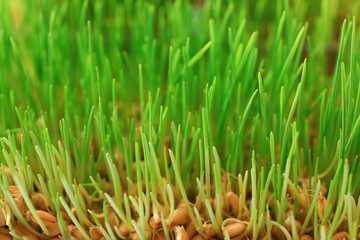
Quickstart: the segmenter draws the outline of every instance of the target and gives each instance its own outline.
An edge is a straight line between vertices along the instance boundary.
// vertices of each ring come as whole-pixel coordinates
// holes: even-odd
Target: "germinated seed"
[[[165,220],[167,226],[171,226],[182,225],[186,224],[188,217],[188,213],[186,208],[181,207],[174,210],[173,220],[171,222],[170,217],[169,215]]]
[[[127,236],[129,234],[129,230],[126,224],[122,222],[119,227],[119,231],[123,236]]]
[[[189,237],[183,226],[176,226],[175,229],[175,236],[176,240],[189,240]]]
[[[49,209],[49,205],[48,201],[44,195],[40,193],[34,193],[32,197],[32,201],[34,204],[36,208],[36,209],[46,211],[50,210]]]
[[[5,226],[6,222],[6,216],[4,214],[2,209],[0,209],[0,226]],[[7,207],[8,209],[6,201],[3,199],[1,199],[1,203],[2,205],[6,212]],[[6,214],[8,214],[7,212]]]
[[[16,186],[14,185],[10,185],[9,187],[8,185],[8,190],[10,194],[14,196],[15,195],[21,195],[20,189]]]
[[[66,212],[62,211],[60,212],[63,219],[65,223],[65,225],[69,225],[70,221],[70,217],[69,216]]]
[[[223,230],[223,234],[225,237],[225,232],[227,232],[229,236],[230,237],[234,237],[239,235],[243,233],[246,228],[247,224],[240,222],[237,222],[230,224],[224,227]]]
[[[99,222],[100,222],[101,225],[104,226],[105,222],[104,214],[103,213],[98,211],[99,212],[94,212],[94,214]],[[95,225],[96,225],[96,222],[94,218],[90,212],[89,211],[88,216],[90,221]]]
[[[271,199],[272,195],[273,194],[269,191],[268,190],[266,197],[266,201],[269,202],[269,207],[273,208],[275,205],[275,200],[273,197],[270,203],[269,200]]]
[[[23,199],[21,196],[17,196],[19,197],[15,197],[14,200],[17,207],[21,214],[24,215],[27,210],[27,208]]]
[[[300,188],[299,192],[299,196],[298,200],[300,205],[305,208],[308,208],[306,199],[306,195],[304,194],[306,194],[302,188]]]
[[[204,238],[202,235],[198,234],[196,235],[195,236],[190,239],[192,240],[203,240]]]
[[[165,234],[163,230],[159,230],[161,231],[155,231],[153,235],[153,240],[164,240],[166,239]]]
[[[61,234],[60,227],[58,222],[54,222],[56,223],[53,223],[48,226],[47,227],[49,234],[49,236],[54,237],[52,236],[56,236],[60,234]]]
[[[15,228],[14,227],[14,232],[21,237],[26,238],[29,240],[38,240],[39,238],[35,235],[32,233],[22,225],[21,224],[17,224]]]
[[[310,186],[310,182],[308,178],[298,178],[299,183],[305,183],[305,185],[309,190]],[[322,195],[326,195],[327,193],[327,188],[322,185],[320,185],[320,191],[319,191]]]
[[[216,236],[216,232],[214,227],[213,224],[209,223],[205,223],[203,226],[205,234],[209,237],[213,237]]]
[[[285,221],[285,227],[290,233],[292,232],[291,219],[289,216]],[[295,225],[298,233],[300,232],[302,225],[303,224],[299,221],[295,219]]]
[[[10,233],[9,229],[2,227],[0,227],[0,239],[3,240],[12,240],[13,238],[10,234]]]
[[[3,166],[4,171],[6,174],[7,175],[8,175],[12,183],[14,182],[11,172],[9,167],[5,166]],[[2,176],[2,170],[0,170],[0,176]],[[16,174],[19,174],[17,172],[16,170]]]
[[[350,237],[348,233],[343,231],[344,232],[340,232],[335,234],[331,237],[331,240],[350,240]]]
[[[189,237],[190,238],[191,238],[195,235],[197,231],[196,232],[196,228],[193,222],[191,221],[187,224],[186,229],[186,231]]]
[[[304,235],[300,237],[300,240],[312,240],[314,239],[310,236],[308,235]]]
[[[325,210],[325,209],[327,202],[326,198],[320,195],[317,197],[318,211],[318,219],[319,217],[320,221],[322,221],[324,216]]]
[[[154,229],[160,228],[162,225],[161,219],[157,217],[156,219],[154,216],[150,218],[149,223],[150,227]]]
[[[177,208],[186,208],[186,205],[184,200],[182,199],[176,207]]]
[[[233,192],[228,192],[226,195],[230,205],[231,205],[232,208],[234,213],[237,214],[239,210],[239,199],[238,195],[237,195]]]
[[[0,209],[0,225],[1,227],[6,225],[6,219],[2,211]]]
[[[134,233],[130,234],[130,239],[135,240],[139,240],[143,239],[139,237],[137,233]],[[151,232],[150,232],[146,230],[145,233],[145,234],[148,240],[149,238],[150,240],[151,234],[152,236]]]
[[[47,227],[48,227],[53,224],[57,222],[57,219],[51,214],[47,212],[41,210],[37,210],[36,212],[44,225]],[[37,220],[36,220],[32,214],[30,215],[30,219],[33,223],[38,224]]]
[[[81,233],[78,228],[74,225],[69,225],[68,224],[67,229],[70,235],[71,236],[79,240],[85,240],[85,238]]]
[[[119,225],[119,221],[118,217],[116,213],[112,208],[108,206],[107,209],[108,220],[110,225],[111,229],[114,230],[114,227]]]
[[[90,227],[89,233],[92,240],[106,240],[106,239],[101,232],[98,226],[92,226],[94,227]]]

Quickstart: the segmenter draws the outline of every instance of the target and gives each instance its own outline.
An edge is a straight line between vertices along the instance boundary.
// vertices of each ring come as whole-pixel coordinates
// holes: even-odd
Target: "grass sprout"
[[[155,240],[258,239],[267,240],[360,239],[360,130],[360,98],[359,7],[359,1],[276,1],[276,5],[269,1],[202,0],[198,1],[125,0],[59,1],[1,0],[0,8],[0,239],[107,239]]]

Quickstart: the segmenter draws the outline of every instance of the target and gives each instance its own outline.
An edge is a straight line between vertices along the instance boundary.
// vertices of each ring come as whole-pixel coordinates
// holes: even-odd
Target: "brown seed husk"
[[[66,225],[69,225],[70,221],[70,217],[69,216],[66,212],[62,211],[61,210],[61,215]]]
[[[202,227],[204,227],[204,231],[205,233],[208,237],[212,237],[216,236],[216,232],[214,227],[213,224],[207,223]]]
[[[94,212],[94,214],[102,226],[105,226],[105,219],[103,213],[99,212]],[[95,226],[96,222],[93,216],[91,216],[93,215],[89,213],[88,216],[90,221],[91,221]]]
[[[175,207],[178,208],[186,208],[186,205],[184,200],[181,200],[177,206]]]
[[[135,240],[140,240],[140,238],[137,233],[133,233],[131,234],[130,235],[130,239]],[[151,235],[151,232],[146,230],[145,233],[145,234],[147,237],[147,239],[150,239]]]
[[[1,227],[6,225],[6,215],[5,216],[3,212],[0,208],[0,225]],[[5,199],[1,199],[2,206],[4,207],[5,211],[7,211],[6,209],[8,208]],[[9,213],[5,213],[7,214]]]
[[[318,216],[321,222],[323,220],[324,214],[325,213],[325,209],[327,202],[326,198],[320,195],[317,197],[318,209]]]
[[[220,198],[220,208],[222,212],[224,211],[225,207],[224,201],[225,201],[223,197],[221,195]],[[212,205],[213,210],[216,211],[217,204],[216,199],[214,199]]]
[[[20,197],[15,197],[14,199],[15,203],[21,214],[22,215],[24,215],[27,210],[27,208],[24,201],[22,197],[18,196]]]
[[[343,223],[343,225],[342,230],[348,232],[349,232],[349,225],[347,217],[345,217]]]
[[[72,214],[76,217],[75,218],[79,219],[78,218],[78,215],[76,210],[73,206],[71,209]]]
[[[10,185],[9,187],[8,185],[8,190],[11,195],[16,196],[21,195],[20,189],[16,186],[14,185]]]
[[[187,224],[186,228],[186,232],[188,233],[189,238],[191,238],[197,233],[196,228],[193,222],[191,221]]]
[[[92,240],[105,240],[105,238],[101,232],[99,227],[98,226],[94,226],[90,228],[89,233]]]
[[[232,208],[234,213],[237,214],[239,210],[239,199],[238,195],[237,195],[233,192],[228,192],[226,195],[229,202]]]
[[[2,212],[1,210],[0,212],[0,225],[1,227],[6,225],[6,219],[3,213]]]
[[[221,178],[223,183],[225,187],[228,187],[229,186],[231,190],[232,188],[232,183],[231,179],[229,182],[229,173],[225,172],[223,173]]]
[[[60,234],[61,234],[60,227],[58,223],[59,222],[54,222],[56,223],[53,223],[48,226],[47,227],[47,228],[49,232],[49,236],[52,237],[56,236]]]
[[[271,199],[272,195],[273,194],[269,191],[268,191],[266,196],[266,200],[267,202]],[[275,205],[275,200],[273,197],[270,203],[269,201],[269,207],[273,208]]]
[[[174,210],[174,215],[172,221],[171,220],[169,215],[165,220],[166,225],[169,227],[171,226],[182,225],[186,224],[188,217],[188,213],[186,208],[181,207]]]
[[[270,240],[266,234],[265,236],[264,236],[260,238],[257,239],[261,240]],[[271,236],[271,240],[276,240],[279,239],[273,236]]]
[[[112,208],[108,206],[107,209],[108,220],[111,228],[114,232],[114,227],[118,225],[119,225],[119,221],[118,217],[116,213]]]
[[[166,239],[165,234],[163,230],[159,230],[161,231],[155,231],[153,235],[153,240],[164,240]]]
[[[168,183],[166,178],[164,177],[162,177],[163,184],[166,196],[165,194],[165,197],[167,197],[168,192],[167,185]],[[158,192],[159,192],[162,199],[164,198],[164,197],[161,190],[160,189],[160,183],[158,183]],[[175,192],[175,188],[174,185],[170,185],[172,189],[173,192]]]
[[[308,235],[304,235],[300,237],[300,240],[312,240],[314,239],[310,236]]]
[[[304,221],[306,217],[308,212],[307,209],[300,208],[299,213],[297,216],[297,217],[301,222],[305,222]]]
[[[3,240],[12,240],[13,238],[10,234],[10,233],[9,229],[2,227],[0,227],[0,239]]]
[[[300,197],[298,199],[299,203],[302,207],[306,209],[308,208],[306,200],[306,195],[304,194],[306,194],[302,188],[301,187],[299,191],[299,195]]]
[[[74,237],[79,240],[85,240],[85,237],[84,237],[76,226],[71,224],[72,225],[68,225],[67,227],[68,233],[69,231],[70,236]]]
[[[190,239],[186,231],[183,226],[176,226],[175,229],[175,236],[176,240],[188,240]]]
[[[161,227],[162,225],[161,219],[157,217],[156,219],[154,216],[150,218],[149,223],[150,227],[154,229],[157,229]]]
[[[14,232],[21,237],[26,238],[29,240],[39,240],[39,238],[35,235],[32,233],[22,225],[20,224],[19,224],[14,228]]]
[[[203,240],[204,238],[202,235],[198,234],[196,235],[195,236],[190,239],[192,240]]]
[[[127,236],[129,234],[129,230],[125,223],[122,222],[119,227],[119,231],[122,235]]]
[[[310,182],[308,178],[298,178],[299,183],[305,183],[305,185],[309,190],[310,186]],[[326,195],[327,193],[327,188],[322,185],[320,185],[320,192],[322,195]]]
[[[10,168],[6,166],[3,167],[5,174],[6,175],[8,175],[12,183],[14,182],[13,177],[11,173]],[[0,176],[2,176],[2,170],[0,170]]]
[[[32,201],[34,204],[36,208],[36,209],[44,211],[48,211],[49,209],[49,205],[48,201],[44,195],[40,193],[34,193],[34,195],[32,197]]]
[[[335,234],[331,237],[331,240],[350,240],[350,237],[348,233],[343,231],[344,232],[340,232]]]
[[[243,233],[246,228],[247,225],[245,223],[241,222],[236,222],[231,224],[230,224],[224,227],[223,230],[223,234],[224,236],[227,231],[230,238],[233,237],[237,236]]]
[[[40,218],[43,224],[47,227],[51,226],[52,225],[55,223],[57,223],[57,219],[51,214],[47,212],[41,210],[37,210],[36,212]],[[38,225],[38,223],[37,221],[31,213],[30,218],[30,219],[33,223]]]
[[[285,227],[290,233],[292,232],[291,219],[289,216],[285,221]],[[295,219],[295,225],[298,233],[300,232],[302,225],[303,224],[299,221]]]
[[[280,233],[279,232],[278,227],[274,226],[272,226],[271,231],[272,236],[274,236],[278,238],[280,237]]]

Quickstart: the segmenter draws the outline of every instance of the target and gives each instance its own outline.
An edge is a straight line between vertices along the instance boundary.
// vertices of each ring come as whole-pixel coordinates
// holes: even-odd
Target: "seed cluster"
[[[213,0],[0,0],[0,239],[78,239],[95,240],[136,239],[255,240],[312,240],[360,239],[360,55],[359,0],[275,0]]]
[[[254,227],[251,219],[252,213],[251,201],[245,201],[243,194],[237,194],[231,191],[225,193],[220,205],[216,204],[216,200],[211,198],[209,202],[212,211],[216,212],[216,207],[220,206],[224,222],[214,224],[209,217],[209,211],[206,207],[205,200],[198,196],[195,203],[188,203],[199,215],[200,222],[191,220],[185,201],[181,199],[175,209],[162,219],[163,215],[156,206],[152,206],[152,213],[146,225],[145,236],[149,239],[164,240],[169,238],[179,240],[199,240],[228,238],[243,239],[279,240],[287,236],[299,236],[299,240],[312,240],[314,234],[313,229],[306,218],[315,216],[320,224],[324,219],[327,200],[326,199],[327,189],[322,185],[320,193],[315,200],[309,179],[299,179],[299,183],[304,185],[296,190],[288,188],[289,198],[282,225],[274,225],[272,222],[276,204],[269,190],[266,195],[266,199],[268,206],[268,211],[256,215],[258,222]],[[37,193],[30,196],[35,209],[36,217],[31,212],[26,205],[18,187],[10,184],[7,189],[11,196],[11,200],[3,197],[1,203],[3,210],[0,214],[0,233],[1,239],[11,239],[14,235],[32,240],[43,239],[61,239],[60,225],[58,216],[50,210],[47,200],[43,194]],[[88,217],[92,226],[81,225],[81,232],[74,223],[64,209],[60,211],[61,217],[71,237],[81,240],[90,238],[92,240],[105,240],[104,231],[108,226],[115,234],[115,238],[137,240],[143,239],[140,232],[121,221],[118,214],[108,205],[105,212],[100,210],[88,209]],[[350,239],[348,222],[346,216],[339,221],[331,240]],[[135,208],[131,209],[135,218],[137,217],[136,225],[140,228],[142,224]],[[13,211],[18,211],[26,220],[26,224],[16,220],[16,215]],[[310,204],[315,201],[317,213],[309,212]],[[325,231],[327,235],[330,230],[331,222],[326,222]],[[71,212],[79,222],[80,220],[76,211],[73,207]],[[41,229],[38,218],[48,231],[46,233]],[[10,201],[14,201],[16,208],[11,207]],[[220,229],[216,229],[216,224],[220,225]],[[161,206],[164,207],[163,203],[159,197]]]

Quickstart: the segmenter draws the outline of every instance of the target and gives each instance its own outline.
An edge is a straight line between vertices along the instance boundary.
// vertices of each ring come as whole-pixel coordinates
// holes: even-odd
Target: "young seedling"
[[[329,4],[327,0],[315,1],[279,1],[275,5],[266,0],[250,1],[129,1],[56,1],[1,0],[0,8],[0,239],[142,239],[191,240],[222,239],[302,240],[317,239],[331,240],[360,238],[360,168],[359,159],[360,91],[359,42],[356,16],[360,5],[358,1]]]

